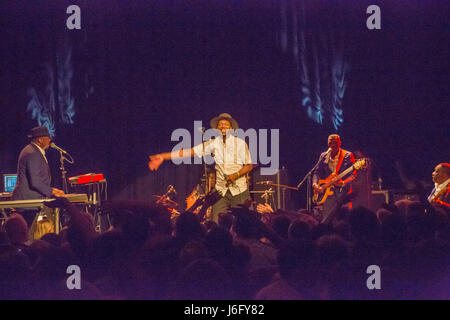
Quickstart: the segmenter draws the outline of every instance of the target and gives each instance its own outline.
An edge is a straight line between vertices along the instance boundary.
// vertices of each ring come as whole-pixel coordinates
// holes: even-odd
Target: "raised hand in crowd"
[[[265,213],[269,214],[274,213],[274,211],[270,204],[266,203],[267,204],[258,204],[256,209],[258,213],[263,214]]]

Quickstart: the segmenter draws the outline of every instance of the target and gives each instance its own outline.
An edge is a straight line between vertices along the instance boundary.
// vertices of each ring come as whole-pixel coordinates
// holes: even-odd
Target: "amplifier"
[[[371,193],[371,199],[369,209],[370,209],[375,212],[382,207],[383,204],[390,204],[391,199],[390,198],[390,191],[388,190],[372,190]]]
[[[273,175],[261,175],[259,170],[251,171],[251,177],[250,192],[254,201],[263,204],[265,201],[264,197],[262,197],[266,191],[269,196],[268,201],[274,209],[281,209],[286,210],[291,207],[290,202],[291,194],[290,190],[277,186],[271,186],[271,183],[282,185],[289,185],[288,172],[284,167],[279,170]]]

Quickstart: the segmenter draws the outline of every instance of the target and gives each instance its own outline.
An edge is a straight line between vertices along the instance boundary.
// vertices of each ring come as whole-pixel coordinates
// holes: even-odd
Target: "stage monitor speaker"
[[[276,186],[271,185],[271,183],[281,185],[289,185],[287,169],[283,168],[279,169],[276,174],[272,175],[261,175],[259,169],[255,169],[250,176],[250,192],[253,200],[262,204],[266,202],[263,196],[266,191],[272,191],[268,193],[269,196],[268,201],[274,209],[279,209],[288,210],[290,207],[289,202],[290,204],[291,193],[289,189],[283,188]]]
[[[369,208],[373,211],[375,212],[382,207],[383,204],[389,204],[390,202],[390,194],[389,190],[372,190],[371,195],[371,199]]]

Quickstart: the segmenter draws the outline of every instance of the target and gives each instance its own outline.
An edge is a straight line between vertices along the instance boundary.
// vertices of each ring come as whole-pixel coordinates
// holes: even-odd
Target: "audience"
[[[29,235],[28,234],[29,230],[26,222],[22,215],[18,214],[12,214],[5,223],[5,230],[8,238],[11,245],[18,247],[25,247],[25,244],[28,240]]]
[[[366,208],[340,209],[330,223],[320,224],[309,211],[287,212],[265,210],[264,215],[242,207],[220,215],[218,223],[202,223],[196,214],[186,211],[171,220],[165,209],[129,202],[116,207],[110,212],[112,227],[101,235],[95,231],[92,219],[65,200],[58,198],[48,206],[64,208],[70,216],[69,226],[59,234],[49,233],[38,240],[29,241],[27,224],[20,214],[12,214],[6,221],[0,235],[0,299],[180,299],[184,300],[235,299],[287,300],[294,299],[450,299],[450,216],[447,210],[412,201],[401,201],[374,212]],[[368,290],[366,268],[371,265],[377,265],[381,268],[382,290]],[[66,283],[69,275],[66,270],[69,265],[78,265],[81,271],[82,290],[68,290]]]

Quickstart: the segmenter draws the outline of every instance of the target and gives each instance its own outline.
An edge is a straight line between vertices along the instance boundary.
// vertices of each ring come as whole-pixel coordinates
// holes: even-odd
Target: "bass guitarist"
[[[326,181],[329,181],[350,167],[356,162],[352,152],[342,149],[340,136],[336,134],[331,134],[328,138],[328,142],[329,150],[321,154],[318,163],[317,167],[313,175],[312,185],[315,193],[319,199],[325,199],[325,201],[315,201],[316,203],[321,202],[323,210],[322,215],[323,219],[326,219],[330,212],[334,207],[337,200],[346,194],[351,193],[351,188],[349,183],[355,179],[356,175],[356,170],[351,171],[345,176],[338,180],[330,186],[326,187]]]

